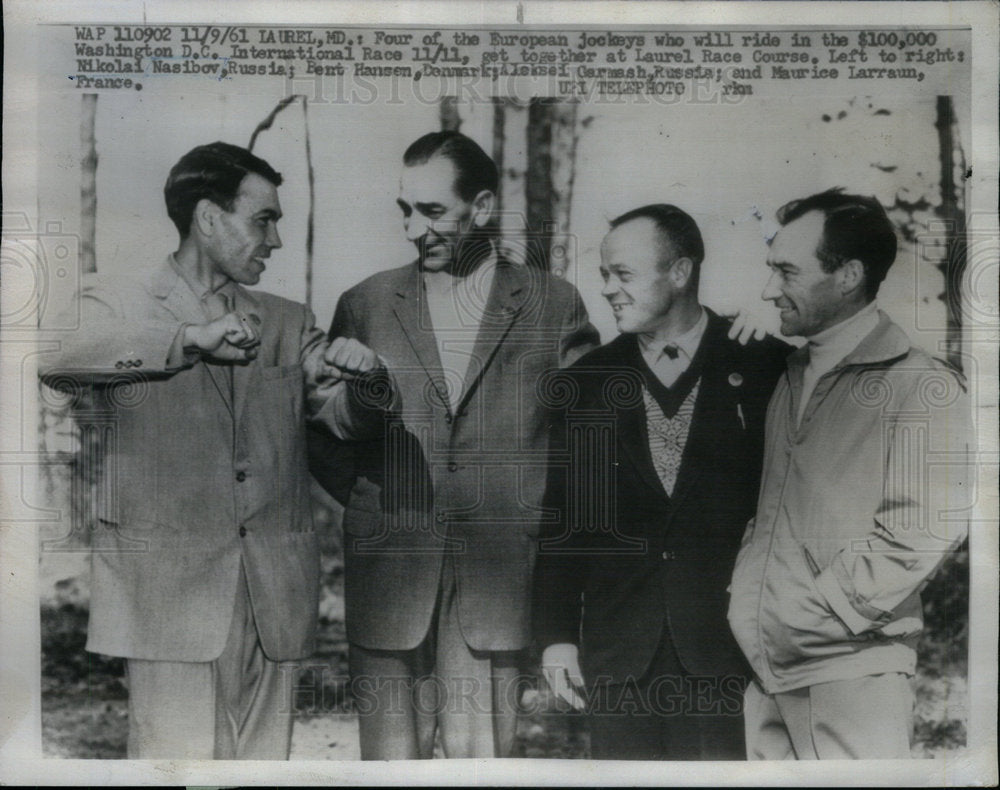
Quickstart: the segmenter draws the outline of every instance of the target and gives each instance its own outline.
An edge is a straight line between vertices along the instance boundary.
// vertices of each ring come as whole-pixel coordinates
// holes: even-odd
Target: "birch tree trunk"
[[[948,361],[960,369],[962,368],[961,347],[962,323],[962,286],[967,260],[967,245],[965,221],[964,179],[965,163],[964,153],[961,147],[952,100],[950,96],[938,96],[936,126],[938,134],[939,148],[941,203],[936,212],[944,221],[946,254],[938,266],[944,276],[944,293],[942,297],[946,307],[946,344]]]
[[[98,94],[83,94],[82,99],[80,130],[81,152],[81,212],[80,235],[80,266],[83,273],[96,273],[96,214],[97,206],[96,175],[98,160],[95,134],[96,114]]]

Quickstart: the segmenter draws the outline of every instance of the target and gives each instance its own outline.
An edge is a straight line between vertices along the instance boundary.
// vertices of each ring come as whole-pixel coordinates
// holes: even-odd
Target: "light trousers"
[[[461,633],[453,562],[446,556],[442,572],[437,608],[425,640],[415,650],[374,650],[351,644],[349,659],[353,693],[359,716],[361,758],[366,760],[433,758],[435,733],[439,729],[444,755],[450,758],[510,757],[515,742],[520,652],[488,652],[471,650]]]
[[[242,566],[229,634],[222,654],[212,662],[183,662],[128,659],[129,711],[128,758],[133,759],[245,759],[286,760],[290,751],[293,714],[294,664],[273,662],[264,655],[254,622],[245,575]]]
[[[903,673],[887,673],[862,678],[824,683],[777,694],[766,694],[755,681],[746,689],[744,709],[748,760],[823,759],[905,759],[911,757],[914,696],[910,679]]]

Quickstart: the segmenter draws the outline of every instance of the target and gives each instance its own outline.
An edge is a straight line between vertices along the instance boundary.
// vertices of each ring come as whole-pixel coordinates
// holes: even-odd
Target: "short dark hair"
[[[195,206],[202,199],[208,199],[227,211],[231,211],[239,190],[239,185],[248,174],[256,173],[276,186],[281,186],[282,176],[265,161],[244,148],[222,141],[196,147],[183,156],[171,169],[164,187],[164,194],[168,214],[183,238],[188,236]]]
[[[453,163],[457,173],[454,187],[457,194],[465,201],[472,201],[479,192],[486,190],[496,194],[499,183],[499,175],[496,165],[477,143],[470,138],[456,131],[441,131],[426,134],[410,145],[404,153],[403,162],[407,167],[425,163],[437,156],[445,157]]]
[[[613,230],[626,223],[638,219],[648,219],[652,221],[663,239],[669,244],[676,256],[690,258],[694,265],[694,280],[696,284],[699,269],[704,257],[704,245],[700,231],[694,219],[680,208],[669,204],[650,204],[629,211],[612,220],[609,227]]]
[[[783,226],[815,210],[824,215],[823,234],[815,253],[826,273],[834,272],[847,261],[855,259],[862,263],[865,273],[865,295],[869,301],[874,299],[880,286],[895,258],[897,250],[897,236],[886,211],[876,198],[844,193],[842,187],[835,188],[787,203],[776,211],[778,222]]]

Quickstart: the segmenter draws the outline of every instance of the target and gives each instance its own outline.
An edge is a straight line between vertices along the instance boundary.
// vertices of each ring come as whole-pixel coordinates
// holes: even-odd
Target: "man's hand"
[[[770,333],[762,316],[742,308],[736,313],[728,334],[729,339],[738,339],[739,345],[746,345],[751,339],[762,340]]]
[[[375,352],[355,339],[339,337],[327,344],[315,347],[302,362],[307,382],[325,392],[338,382],[351,380],[378,367],[380,363]]]
[[[201,352],[202,356],[210,361],[224,363],[249,361],[257,356],[260,339],[259,329],[241,312],[231,312],[209,323],[198,325],[193,324],[185,326],[183,342],[185,348],[194,348]]]
[[[584,710],[586,703],[580,692],[585,688],[578,660],[578,647],[570,643],[559,643],[548,646],[543,652],[541,663],[544,677],[555,695],[576,710]]]
[[[376,354],[366,346],[353,338],[337,337],[330,342],[323,354],[322,358],[330,378],[348,381],[378,367],[380,363]]]

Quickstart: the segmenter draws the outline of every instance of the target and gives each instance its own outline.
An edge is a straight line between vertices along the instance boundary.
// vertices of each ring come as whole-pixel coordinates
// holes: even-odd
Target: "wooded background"
[[[760,101],[751,106],[705,106],[692,113],[664,106],[611,106],[542,99],[524,102],[502,99],[473,104],[447,99],[428,105],[314,106],[296,95],[277,103],[265,96],[116,97],[84,94],[58,98],[62,113],[45,131],[53,150],[75,152],[46,163],[41,183],[62,183],[66,188],[44,194],[40,213],[61,218],[65,234],[79,239],[79,271],[116,274],[155,265],[176,246],[175,234],[162,205],[162,184],[171,165],[192,146],[219,139],[252,147],[284,174],[282,235],[285,247],[274,254],[259,287],[309,303],[324,328],[341,293],[370,274],[413,260],[395,201],[402,152],[413,139],[436,128],[458,129],[476,139],[497,162],[502,175],[498,198],[505,250],[513,258],[550,270],[576,284],[605,343],[614,336],[614,321],[599,292],[598,248],[610,218],[646,202],[673,202],[691,213],[702,228],[707,250],[702,282],[703,302],[725,312],[748,309],[776,328],[775,310],[758,299],[766,276],[764,235],[775,208],[788,200],[837,185],[880,198],[898,229],[901,251],[880,294],[880,303],[919,344],[961,367],[961,286],[965,263],[965,150],[968,131],[958,120],[969,112],[949,96],[881,102],[872,99]],[[96,503],[99,448],[109,426],[100,420],[74,426],[64,397],[44,390],[40,428],[41,450],[62,462],[43,467],[46,498],[65,515],[42,528],[43,722],[53,752],[79,756],[116,756],[115,722],[87,707],[96,699],[121,700],[120,665],[82,653],[87,605],[87,540]],[[928,629],[921,651],[918,725],[919,753],[936,753],[965,743],[969,553],[963,548],[924,592]],[[324,537],[323,649],[332,666],[340,666],[344,648],[338,507],[315,486],[314,508]],[[585,748],[570,728],[557,737],[544,726],[542,756],[579,756]],[[72,276],[46,302],[42,323],[72,297]],[[85,734],[96,717],[108,731],[88,746]],[[342,689],[330,691],[330,711],[349,705]],[[526,734],[521,749],[535,748]]]

